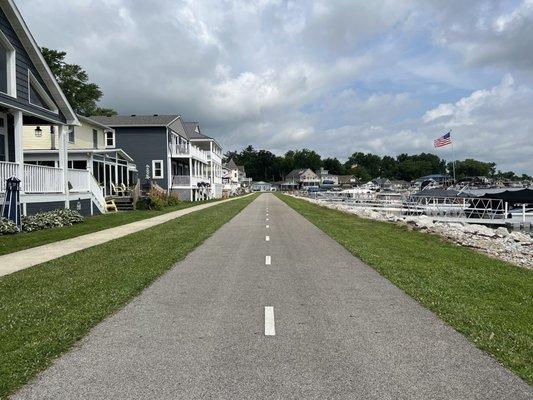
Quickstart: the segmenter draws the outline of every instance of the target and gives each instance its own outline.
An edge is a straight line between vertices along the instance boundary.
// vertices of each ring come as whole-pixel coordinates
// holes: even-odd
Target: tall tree
[[[109,116],[118,114],[115,110],[108,108],[102,108],[97,105],[103,95],[103,93],[97,84],[89,82],[89,78],[87,73],[80,65],[65,63],[66,52],[45,48],[40,49],[44,57],[65,95],[75,112],[85,116],[98,115],[104,115]]]
[[[304,148],[305,149],[298,150],[294,152],[294,158],[295,168],[309,168],[315,172],[319,170],[322,165],[321,156],[317,153],[315,151]]]
[[[330,174],[337,175],[342,175],[345,173],[345,169],[341,162],[336,158],[325,158],[322,163],[324,169],[328,170]]]
[[[456,161],[455,164],[456,178],[459,179],[467,177],[480,176],[491,176],[495,174],[496,168],[496,164],[492,162],[484,162],[472,159],[466,159],[462,161]],[[453,170],[453,164],[451,161],[448,165],[448,171],[451,173]]]

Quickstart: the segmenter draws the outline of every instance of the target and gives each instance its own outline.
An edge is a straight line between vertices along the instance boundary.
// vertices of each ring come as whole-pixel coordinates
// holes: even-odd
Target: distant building
[[[357,178],[353,175],[339,175],[338,178],[338,183],[339,187],[346,189],[347,188],[351,188],[356,187],[359,183],[360,182],[358,178]]]
[[[320,184],[320,179],[317,174],[314,173],[311,169],[307,168],[308,169],[296,169],[290,172],[285,178],[285,182],[288,186],[297,185],[298,188],[304,188],[313,186],[318,187]]]
[[[325,168],[320,168],[320,170],[318,174],[318,176],[320,180],[320,186],[324,188],[329,188],[336,187],[340,184],[339,183],[338,175],[334,175],[329,173],[329,171],[324,169]]]
[[[244,166],[238,166],[232,158],[222,167],[223,171],[223,178],[222,176],[223,189],[230,195],[234,195],[239,193],[244,192],[249,190],[252,183],[252,179],[247,177]]]
[[[258,181],[260,182],[253,182],[251,185],[251,191],[254,192],[269,192],[273,190],[273,185],[270,183],[262,181]]]

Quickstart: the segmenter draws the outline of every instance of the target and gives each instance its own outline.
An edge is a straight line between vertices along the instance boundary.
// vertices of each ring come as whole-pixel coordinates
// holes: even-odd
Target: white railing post
[[[63,171],[61,172],[62,180],[61,178],[62,186],[62,191],[65,196],[65,208],[69,208],[69,194],[67,169],[68,165],[67,146],[66,130],[64,125],[60,125],[58,130],[59,154],[59,168]]]
[[[24,170],[23,141],[23,116],[22,111],[15,110],[13,111],[14,121],[14,144],[15,162],[17,165],[17,170],[16,175],[21,181],[21,192],[24,192],[25,188]]]

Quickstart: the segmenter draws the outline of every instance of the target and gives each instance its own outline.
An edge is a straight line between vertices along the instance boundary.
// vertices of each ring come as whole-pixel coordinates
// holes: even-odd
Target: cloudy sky
[[[402,153],[433,152],[450,159],[451,149],[433,150],[432,140],[452,128],[457,159],[470,157],[497,162],[500,169],[533,174],[533,1],[421,0],[326,0],[308,1],[256,0],[252,1],[194,0],[16,0],[39,45],[68,51],[68,62],[81,64],[105,93],[102,104],[127,114],[179,113],[186,120],[200,120],[204,132],[217,137],[226,149],[239,149],[248,144],[280,154],[291,148],[310,147],[325,156],[346,157],[356,151],[395,155]]]

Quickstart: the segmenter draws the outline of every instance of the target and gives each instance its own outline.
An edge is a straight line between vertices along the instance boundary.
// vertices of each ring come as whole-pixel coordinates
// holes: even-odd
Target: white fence
[[[89,178],[90,172],[87,170],[83,170],[69,169],[67,172],[67,178],[70,185],[70,191],[79,192],[86,192],[90,190],[89,183]]]
[[[7,179],[13,176],[17,176],[18,166],[16,163],[6,162],[1,161],[0,164],[0,192],[5,192],[6,182]]]
[[[375,211],[405,216],[427,215],[436,220],[447,221],[489,222],[500,222],[508,218],[505,204],[501,199],[446,197],[422,196],[391,196],[371,194],[358,194],[350,196],[346,196],[340,193],[311,193],[309,197],[329,202],[339,202],[351,208],[363,208]]]
[[[63,193],[62,170],[59,168],[34,165],[24,164],[24,178],[22,184],[22,189],[27,193]]]
[[[106,212],[106,203],[105,198],[103,193],[103,189],[93,175],[89,173],[88,178],[89,189],[94,201],[94,204],[96,204],[102,214]]]

